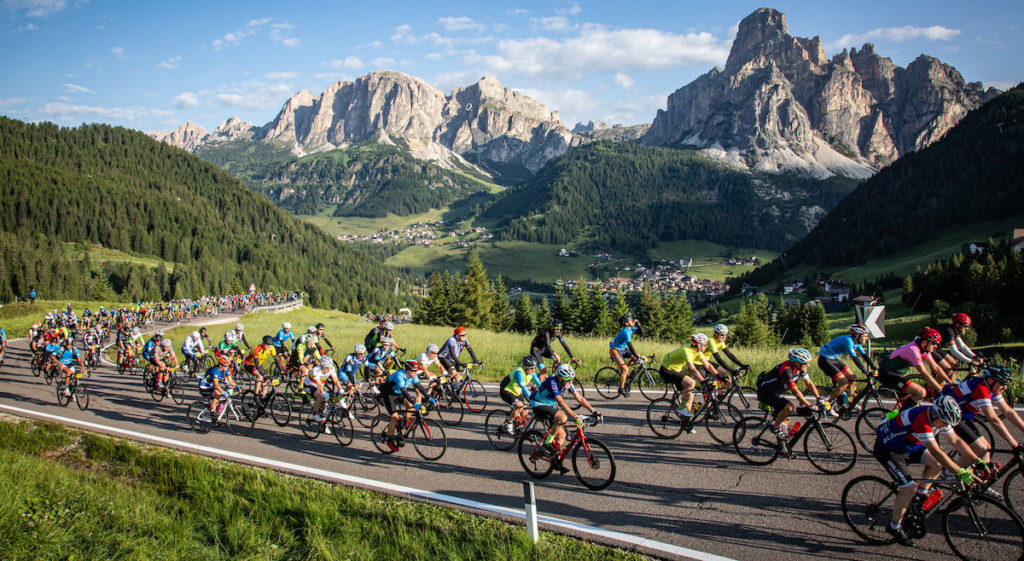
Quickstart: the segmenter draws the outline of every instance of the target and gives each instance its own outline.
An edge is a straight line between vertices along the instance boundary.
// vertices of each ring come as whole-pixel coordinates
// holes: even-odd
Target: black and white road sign
[[[856,314],[858,322],[863,324],[867,327],[869,334],[872,339],[885,338],[885,313],[884,315],[885,306],[855,306]]]

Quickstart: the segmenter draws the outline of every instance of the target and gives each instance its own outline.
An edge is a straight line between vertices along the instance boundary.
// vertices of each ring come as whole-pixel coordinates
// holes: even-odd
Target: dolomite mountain
[[[555,113],[542,104],[518,92],[505,88],[493,77],[484,77],[473,85],[456,89],[448,96],[421,80],[398,72],[380,71],[357,78],[354,82],[340,81],[330,86],[317,97],[306,89],[294,94],[284,105],[274,120],[260,127],[231,118],[209,134],[189,121],[174,131],[151,133],[154,138],[194,152],[206,143],[242,140],[280,141],[293,146],[293,154],[302,155],[345,146],[368,139],[389,144],[402,138],[415,158],[435,161],[446,168],[475,165],[490,174],[510,178],[523,178],[532,175],[549,160],[584,142],[584,138],[569,131]]]
[[[828,61],[820,37],[809,39],[790,36],[784,13],[762,7],[741,21],[724,69],[717,67],[668,96],[667,110],[660,110],[641,143],[656,146],[698,146],[706,155],[741,166],[766,171],[798,170],[822,177],[838,174],[864,178],[904,154],[918,150],[938,140],[968,112],[998,94],[997,90],[984,91],[980,82],[966,83],[956,69],[924,54],[904,68],[877,54],[871,44],[843,51]]]

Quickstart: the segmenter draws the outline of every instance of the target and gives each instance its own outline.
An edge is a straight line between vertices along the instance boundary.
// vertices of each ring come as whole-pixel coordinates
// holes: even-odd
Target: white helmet
[[[242,323],[237,323],[235,327],[235,330],[240,332],[243,331],[244,331],[244,327]]]
[[[691,337],[691,342],[694,344],[703,345],[707,345],[709,341],[708,337],[704,333],[696,332]]]
[[[200,334],[198,331],[194,331],[191,333],[191,337],[194,339],[199,339],[201,335]]]
[[[383,344],[392,344],[393,342],[393,338],[388,336],[385,336],[380,338],[380,343]]]
[[[282,329],[286,330],[290,330],[292,326],[291,325],[289,322],[283,322],[282,325]]]
[[[720,323],[714,326],[714,333],[719,334],[728,334],[729,332],[729,328],[724,324]]]
[[[366,346],[363,344],[356,344],[354,347],[354,352],[357,354],[365,354],[366,352]]]
[[[435,344],[432,343],[427,345],[426,352],[429,353],[438,353],[439,351],[439,347]]]
[[[165,337],[162,341],[162,346],[166,348],[171,348],[172,344],[171,339]]]
[[[308,326],[306,332],[309,334],[315,334],[316,332],[316,328],[313,326]]]
[[[229,343],[234,341],[234,337],[233,332],[229,331],[224,334],[224,338],[226,342],[230,342]]]
[[[320,367],[325,370],[333,370],[334,366],[333,359],[329,356],[323,356],[320,360]]]
[[[381,325],[384,329],[390,331],[394,329],[394,327],[393,323],[389,321],[384,321]]]

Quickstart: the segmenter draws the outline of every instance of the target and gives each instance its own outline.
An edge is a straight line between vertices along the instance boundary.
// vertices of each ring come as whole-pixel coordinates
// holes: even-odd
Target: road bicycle
[[[485,420],[485,432],[490,443],[495,449],[505,451],[513,448],[521,435],[532,428],[538,422],[527,402],[521,410],[512,417],[512,433],[505,431],[504,424],[510,413],[511,409],[495,409],[488,414]],[[549,427],[545,424],[545,430]]]
[[[187,420],[192,429],[200,433],[208,433],[216,426],[223,424],[234,434],[244,436],[252,432],[256,418],[256,413],[243,403],[236,404],[232,398],[237,389],[231,389],[222,395],[216,412],[211,412],[210,407],[212,397],[205,400],[201,399],[196,401],[189,406],[187,413]]]
[[[347,446],[354,440],[354,429],[349,414],[349,408],[342,405],[343,395],[334,393],[327,399],[319,420],[316,419],[317,413],[314,402],[312,398],[300,407],[298,419],[302,433],[307,439],[314,440],[324,433],[333,434],[340,445]]]
[[[436,461],[444,455],[447,447],[446,435],[441,424],[434,420],[425,418],[425,412],[429,408],[421,408],[412,411],[411,415],[400,418],[396,423],[394,435],[394,441],[399,448],[404,447],[406,443],[411,442],[416,453],[425,460]],[[384,454],[393,454],[392,450],[387,446],[387,428],[391,418],[389,414],[381,413],[376,416],[370,428],[371,439],[375,447]]]
[[[292,406],[290,398],[286,393],[276,391],[282,380],[278,377],[265,380],[266,392],[264,396],[258,396],[254,390],[247,390],[242,393],[240,398],[241,402],[247,405],[256,412],[257,419],[268,414],[278,426],[284,427],[289,423],[292,415]]]
[[[723,382],[721,378],[717,378],[717,381],[720,399],[729,403],[741,411],[750,411],[757,408],[756,389],[752,386],[740,384],[740,380],[744,377],[745,373],[749,372],[750,368],[749,366],[742,368],[740,374],[729,376],[728,380]]]
[[[783,442],[772,431],[774,415],[767,409],[762,417],[752,416],[744,417],[734,428],[733,445],[736,452],[747,462],[756,465],[769,465],[781,456],[791,459],[797,458],[794,449],[799,441],[803,443],[803,451],[810,463],[821,472],[834,475],[847,472],[855,465],[858,455],[856,443],[846,430],[833,423],[827,424],[821,423],[825,408],[809,408],[804,406],[796,408],[796,414],[805,419],[800,427]]]
[[[178,377],[177,369],[168,369],[165,384],[162,389],[158,383],[157,368],[149,363],[143,371],[143,379],[144,387],[154,401],[159,402],[169,395],[176,404],[180,405],[184,403],[185,397],[185,391],[184,384]]]
[[[647,365],[653,361],[655,357],[651,355],[638,357],[627,376],[622,395],[629,397],[632,385],[636,384],[643,396],[650,401],[666,397],[668,387],[660,379],[660,375],[657,379]],[[594,380],[595,389],[603,398],[611,400],[619,398],[619,384],[621,377],[621,372],[617,366],[604,366],[595,373]]]
[[[542,479],[548,477],[557,465],[562,466],[566,457],[571,455],[572,469],[577,479],[587,488],[593,490],[603,490],[613,482],[616,474],[616,464],[610,449],[598,439],[586,436],[584,426],[596,426],[601,422],[600,417],[582,416],[583,425],[575,430],[553,457],[546,455],[544,450],[545,442],[553,433],[558,425],[553,425],[545,431],[530,429],[524,432],[517,441],[519,460],[524,470],[533,478]]]
[[[81,379],[85,373],[77,372],[75,368],[71,366],[72,374],[71,380],[65,385],[62,377],[56,387],[56,393],[58,404],[62,407],[66,407],[73,398],[79,409],[84,411],[88,408],[89,400],[89,396],[85,386]]]
[[[94,369],[100,367],[100,353],[98,345],[90,345],[86,352],[85,362],[87,368]]]
[[[460,399],[447,375],[441,375],[431,384],[430,388],[429,397],[433,398],[436,402],[434,408],[440,420],[445,424],[449,426],[456,426],[460,424],[464,416],[464,407],[463,400]]]
[[[116,367],[119,374],[133,374],[138,368],[139,353],[137,347],[131,346],[124,353],[121,360]]]
[[[859,415],[869,403],[874,403],[876,408],[886,408],[882,402],[883,396],[887,399],[895,399],[896,395],[891,389],[878,387],[878,371],[874,370],[866,375],[863,380],[858,379],[858,383],[863,382],[862,388],[850,399],[845,391],[833,407],[840,420],[847,421],[853,418],[855,414]]]
[[[690,433],[694,432],[694,426],[702,423],[711,437],[720,444],[731,444],[735,426],[744,418],[742,412],[730,403],[721,399],[713,382],[707,381],[695,390],[691,417],[683,416],[680,410],[684,405],[680,401],[682,394],[674,389],[671,399],[662,398],[654,400],[649,404],[646,414],[647,424],[658,438],[669,439],[678,437],[684,430]]]
[[[468,410],[473,413],[481,413],[485,410],[488,400],[488,396],[483,384],[479,381],[472,378],[472,374],[474,370],[478,370],[483,367],[483,362],[467,363],[464,368],[460,371],[460,380],[457,384],[453,379],[449,378],[448,382],[454,394],[460,398]]]
[[[927,510],[916,498],[902,519],[902,527],[910,539],[922,539],[927,535],[926,520],[941,512],[942,531],[947,543],[957,556],[965,560],[991,561],[997,559],[1021,559],[1024,551],[1024,524],[1016,514],[1000,502],[984,495],[981,487],[942,479],[928,480],[920,479],[917,483],[933,483],[933,493],[943,493],[934,505]],[[880,545],[893,544],[897,539],[885,530],[892,517],[892,505],[899,488],[892,482],[875,476],[865,475],[851,480],[842,491],[841,508],[844,519],[856,534],[869,543]]]

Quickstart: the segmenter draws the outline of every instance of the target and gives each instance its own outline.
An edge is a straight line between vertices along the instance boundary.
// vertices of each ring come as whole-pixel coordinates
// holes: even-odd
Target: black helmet
[[[563,322],[560,320],[556,319],[552,321],[551,328],[554,330],[559,330],[563,328]]]
[[[632,314],[623,314],[625,315],[621,316],[619,320],[620,326],[625,326],[627,322],[633,319],[633,318]]]
[[[532,355],[525,355],[522,359],[521,363],[524,368],[532,367],[535,368],[537,367],[538,363],[537,359]]]
[[[316,325],[316,329],[324,329],[325,327],[326,326],[322,323],[317,323]]]
[[[263,345],[268,346],[273,344],[273,338],[269,335],[264,335],[262,340],[263,344]]]
[[[1013,375],[1011,371],[1004,366],[999,364],[989,364],[984,367],[983,377],[992,379],[1003,384],[1005,387],[1013,383]]]

